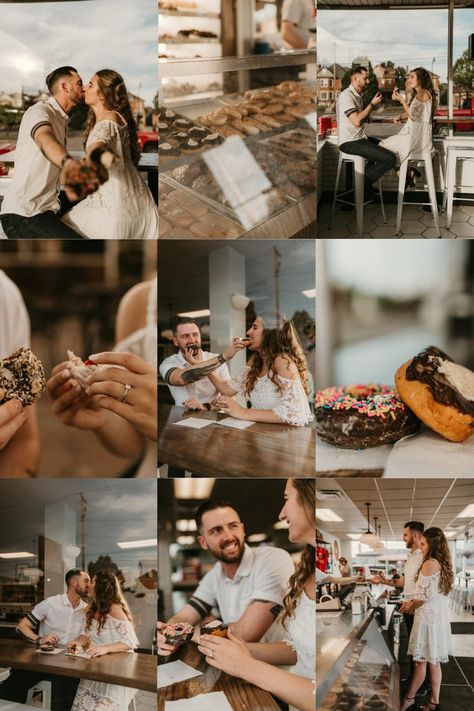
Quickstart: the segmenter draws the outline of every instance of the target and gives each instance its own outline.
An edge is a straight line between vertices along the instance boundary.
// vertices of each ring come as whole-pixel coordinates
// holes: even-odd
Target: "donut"
[[[228,626],[219,620],[215,620],[208,623],[203,624],[200,629],[201,635],[204,634],[212,635],[222,637],[227,637],[227,632]]]
[[[161,634],[165,637],[168,643],[173,644],[181,644],[190,640],[194,633],[194,628],[191,624],[183,622],[177,622],[175,623],[170,623],[160,630]]]
[[[474,372],[456,363],[446,354],[436,347],[430,346],[402,365],[397,371],[395,381],[401,398],[427,426],[450,441],[457,442],[465,441],[474,431]]]
[[[399,397],[393,388],[387,385],[367,384],[356,384],[343,387],[330,387],[317,393],[316,398],[316,429],[321,439],[331,444],[348,449],[363,449],[384,444],[393,443],[405,436],[413,433],[419,428],[419,421]]]
[[[41,396],[44,391],[46,382],[43,367],[38,358],[27,348],[21,348],[8,357],[0,361],[0,388],[4,393],[4,400],[18,399],[25,406],[31,405]]]

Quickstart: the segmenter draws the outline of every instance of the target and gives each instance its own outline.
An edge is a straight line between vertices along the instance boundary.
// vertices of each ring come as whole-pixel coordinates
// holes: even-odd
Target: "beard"
[[[244,542],[238,541],[237,539],[231,540],[235,545],[237,549],[234,554],[227,554],[224,548],[224,546],[229,544],[231,542],[226,540],[225,544],[217,549],[210,549],[213,556],[218,560],[225,563],[229,564],[236,563],[240,563],[244,553]]]

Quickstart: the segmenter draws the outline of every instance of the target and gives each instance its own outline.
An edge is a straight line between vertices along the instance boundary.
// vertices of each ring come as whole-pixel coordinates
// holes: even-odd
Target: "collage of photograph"
[[[474,711],[474,0],[193,0],[0,0],[0,711]]]

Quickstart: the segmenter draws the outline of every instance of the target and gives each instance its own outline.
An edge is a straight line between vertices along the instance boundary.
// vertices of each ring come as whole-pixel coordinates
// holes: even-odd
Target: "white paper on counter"
[[[207,694],[200,694],[191,698],[183,699],[172,701],[165,700],[165,711],[211,711],[234,711],[223,691],[218,692],[211,692]]]
[[[65,648],[63,647],[61,648],[56,648],[52,651],[47,651],[49,652],[42,651],[39,649],[36,650],[36,652],[42,654],[46,654],[53,655],[61,653],[65,651]]]
[[[360,450],[344,449],[328,444],[317,437],[316,446],[316,474],[319,472],[328,472],[349,469],[359,470],[370,469],[383,469],[392,449],[393,445],[383,445]]]
[[[410,478],[457,477],[467,477],[472,478],[474,474],[474,434],[464,443],[456,443],[450,442],[428,428],[423,428],[419,433],[404,438],[395,444],[386,464],[384,477]]]
[[[180,660],[175,661],[164,664],[160,664],[158,667],[158,688],[162,688],[180,682],[202,675],[202,672],[199,671],[188,665]]]
[[[252,421],[245,420],[241,420],[231,417],[227,417],[220,420],[216,421],[217,424],[238,429],[245,429],[256,423]]]
[[[193,417],[189,417],[172,424],[188,427],[199,429],[203,428],[210,425],[214,424],[213,420],[202,419]]]

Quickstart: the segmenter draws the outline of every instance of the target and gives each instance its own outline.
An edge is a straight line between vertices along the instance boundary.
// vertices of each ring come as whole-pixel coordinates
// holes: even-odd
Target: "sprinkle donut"
[[[348,449],[363,449],[384,444],[393,443],[417,430],[420,424],[418,419],[399,397],[392,386],[373,384],[355,384],[342,387],[330,387],[317,393],[316,398],[316,429],[321,439],[331,444]]]

